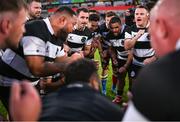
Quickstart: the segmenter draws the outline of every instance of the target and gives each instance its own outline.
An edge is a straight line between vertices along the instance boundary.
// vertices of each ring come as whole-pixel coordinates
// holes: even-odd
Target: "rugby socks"
[[[112,77],[112,88],[111,89],[113,93],[116,93],[116,88],[117,80],[117,76],[113,74]]]
[[[106,87],[107,77],[108,75],[104,76],[103,75],[101,81],[102,87],[102,94],[106,95]]]

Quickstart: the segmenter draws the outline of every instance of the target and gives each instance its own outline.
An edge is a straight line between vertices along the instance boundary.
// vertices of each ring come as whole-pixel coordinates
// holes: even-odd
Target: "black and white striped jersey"
[[[71,49],[72,52],[77,52],[82,51],[83,47],[86,45],[91,45],[92,39],[92,34],[90,30],[86,27],[81,31],[77,29],[73,30],[73,32],[69,34],[68,35],[67,40],[67,44]]]
[[[108,33],[105,38],[105,40],[109,42],[111,44],[108,46],[111,46],[116,50],[117,54],[117,58],[123,60],[127,60],[128,56],[128,51],[125,50],[124,45],[125,32],[129,31],[130,29],[128,26],[124,25],[123,24],[121,31],[118,36],[114,36],[114,35],[111,31],[109,32]]]
[[[63,47],[63,41],[62,41],[54,36],[54,32],[50,23],[49,19],[47,18],[48,19],[39,20],[26,23],[25,28],[26,28],[26,32],[20,42],[19,47],[17,50],[7,49],[5,51],[0,62],[0,69],[4,69],[0,71],[1,75],[0,82],[1,85],[11,85],[13,79],[21,80],[23,79],[27,79],[31,81],[35,81],[40,79],[34,76],[33,76],[29,69],[25,60],[25,56],[41,56],[45,57],[45,61],[51,62],[55,60],[55,58],[60,57],[65,55],[65,53]]]
[[[154,56],[155,52],[153,48],[151,46],[150,41],[150,37],[148,31],[148,29],[146,28],[138,28],[136,27],[138,26],[134,25],[132,26],[130,31],[125,32],[125,39],[127,39],[135,37],[140,29],[145,29],[145,33],[138,39],[133,49],[133,64],[140,66],[144,66],[143,61],[147,58]]]

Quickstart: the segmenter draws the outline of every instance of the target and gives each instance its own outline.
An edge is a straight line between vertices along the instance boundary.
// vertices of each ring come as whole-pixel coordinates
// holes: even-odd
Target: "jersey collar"
[[[46,24],[48,28],[48,29],[53,36],[54,32],[54,31],[51,25],[49,18],[45,18],[47,19],[43,19],[43,20]]]

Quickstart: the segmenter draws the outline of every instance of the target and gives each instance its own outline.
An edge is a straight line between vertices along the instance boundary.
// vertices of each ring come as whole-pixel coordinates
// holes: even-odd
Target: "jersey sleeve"
[[[57,55],[55,56],[60,57],[61,57],[66,55],[64,49],[65,48],[61,49],[58,49]]]
[[[24,55],[36,55],[45,56],[45,52],[46,54],[45,49],[46,45],[44,41],[37,37],[33,36],[24,36],[21,41],[21,43],[20,43],[23,48]]]

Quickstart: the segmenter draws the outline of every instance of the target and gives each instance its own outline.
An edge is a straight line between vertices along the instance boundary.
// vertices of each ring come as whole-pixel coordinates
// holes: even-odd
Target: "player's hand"
[[[123,66],[121,67],[120,67],[118,71],[119,73],[123,73],[126,72],[126,68]]]
[[[100,48],[99,47],[101,43],[100,42],[100,38],[99,37],[95,37],[93,41],[94,41],[94,45],[96,48]]]
[[[51,84],[52,84],[52,76],[48,76],[50,77],[45,77],[41,78],[39,82],[41,89],[46,89],[47,86]]]
[[[83,52],[77,52],[71,55],[71,60],[73,61],[77,60],[81,58],[84,58]]]
[[[147,58],[143,61],[144,65],[146,65],[156,60],[156,57],[154,55],[153,57]]]
[[[68,55],[69,50],[70,52],[70,47],[68,45],[64,44],[63,46],[64,50],[64,52]]]
[[[139,38],[145,33],[145,29],[140,29],[137,34],[137,36],[136,34],[137,38]]]
[[[21,83],[14,82],[11,89],[10,104],[10,112],[11,116],[14,121],[34,121],[38,120],[41,110],[41,101],[39,96],[36,90],[31,84],[26,81],[24,81]]]

